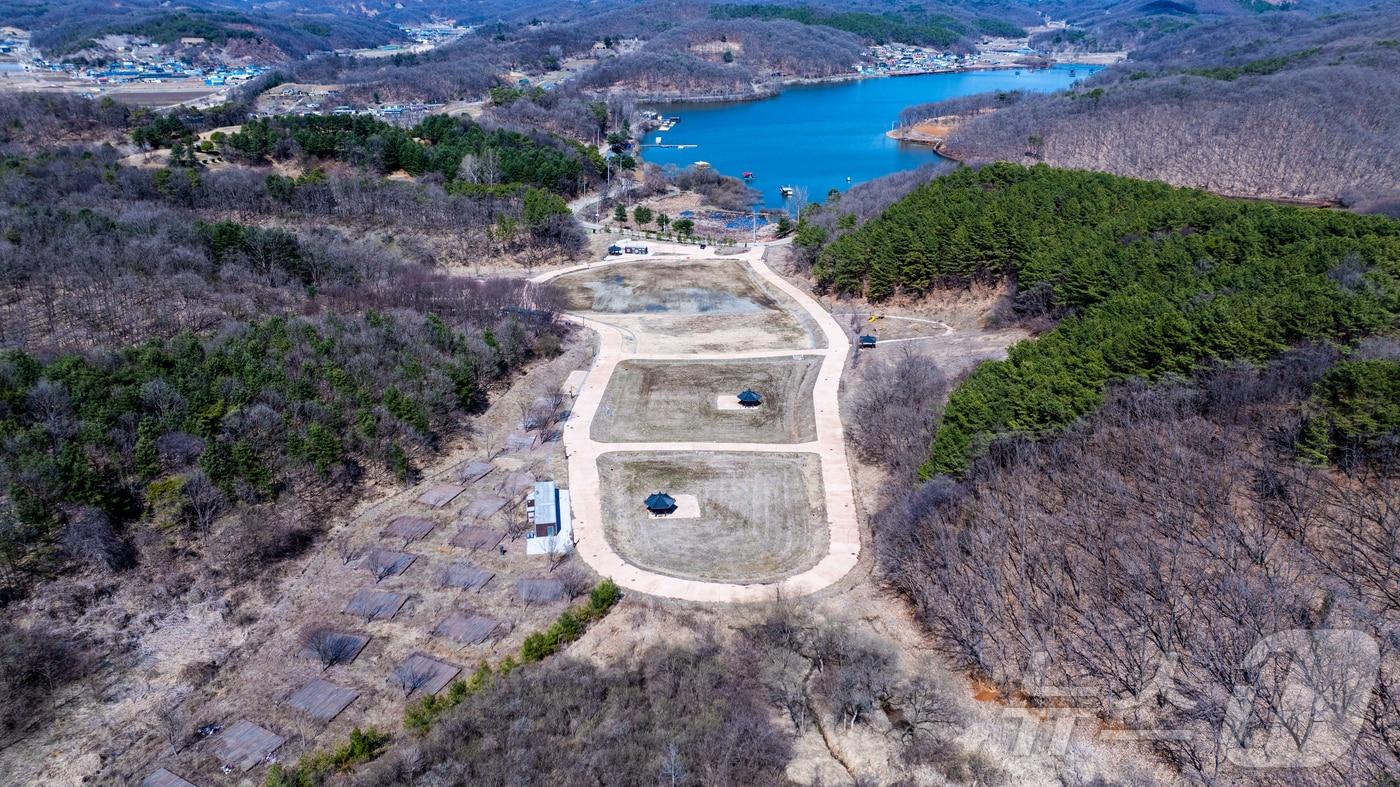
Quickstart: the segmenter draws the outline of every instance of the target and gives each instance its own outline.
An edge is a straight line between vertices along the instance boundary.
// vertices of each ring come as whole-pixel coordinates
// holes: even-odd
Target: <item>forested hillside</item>
[[[970,16],[961,8],[930,10],[911,8],[899,13],[867,10],[859,4],[854,7],[789,6],[762,4],[716,4],[708,7],[709,19],[689,20],[677,25],[675,16],[640,34],[648,39],[644,51],[606,60],[583,76],[581,84],[596,88],[617,86],[654,96],[701,95],[740,95],[750,91],[753,83],[779,78],[818,78],[850,73],[868,44],[896,42],[971,52],[980,35],[1024,35],[1024,30],[1003,17],[1034,18],[1018,5],[986,10],[999,16]]]
[[[679,0],[634,5],[609,3],[582,13],[576,4],[541,1],[537,15],[528,12],[529,5],[500,10],[463,38],[425,52],[400,53],[388,58],[318,57],[282,66],[281,71],[287,81],[343,84],[343,99],[360,103],[425,101],[436,102],[480,98],[492,87],[502,86],[501,75],[512,70],[535,75],[558,68],[566,58],[591,55],[593,44],[633,38],[649,38],[689,22],[705,19],[703,5]],[[412,16],[427,9],[416,6],[384,11],[386,15]],[[484,5],[472,9],[458,8],[458,12],[470,18],[489,9]],[[347,9],[347,13],[358,13],[360,9]]]
[[[863,38],[849,33],[785,20],[766,21],[748,20],[706,20],[679,27],[656,36],[647,42],[645,50],[656,52],[686,52],[711,61],[734,63],[749,70],[754,76],[763,77],[776,73],[789,76],[818,77],[849,72],[853,63],[859,61],[864,47]]]
[[[614,90],[662,98],[682,96],[746,96],[756,94],[755,85],[786,78],[820,78],[849,72],[868,43],[896,41],[970,52],[981,35],[1024,35],[1021,25],[1035,24],[1039,16],[1018,2],[989,4],[970,10],[959,4],[935,4],[893,12],[878,4],[857,3],[853,6],[722,4],[669,0],[650,4],[610,3],[587,6],[541,3],[539,12],[526,12],[524,7],[494,15],[461,40],[424,53],[402,54],[381,60],[321,58],[288,67],[287,78],[301,82],[341,82],[348,86],[348,99],[452,101],[497,85],[497,76],[513,69],[532,75],[555,70],[571,58],[595,58],[594,45],[604,45],[597,63],[579,73],[569,86],[590,91]],[[412,14],[422,9],[408,8],[382,12],[387,16]],[[478,18],[484,7],[460,10],[467,18]]]
[[[484,387],[533,351],[531,335],[507,335],[505,346],[488,327],[452,328],[436,316],[393,316],[370,311],[363,318],[300,320],[271,319],[244,324],[229,323],[207,341],[191,333],[98,355],[63,354],[44,360],[15,350],[2,357],[6,414],[0,428],[7,436],[2,460],[10,521],[2,544],[13,584],[61,567],[64,553],[111,571],[130,566],[131,524],[146,514],[156,526],[205,531],[231,503],[268,501],[296,483],[353,482],[366,462],[405,478],[413,474],[412,460],[482,401]],[[247,534],[273,552],[290,548],[286,540],[311,535],[313,526],[288,531]],[[57,553],[42,548],[56,542],[63,548]]]
[[[1400,221],[1333,211],[1247,202],[1102,174],[1000,164],[956,171],[926,183],[863,224],[869,208],[836,200],[804,216],[797,242],[820,250],[813,269],[822,287],[878,299],[983,281],[1010,285],[1011,296],[993,319],[1040,331],[955,384],[944,408],[940,371],[908,356],[864,402],[880,402],[852,425],[858,447],[893,471],[891,501],[874,520],[877,556],[886,580],[907,597],[940,651],[1018,704],[1073,705],[1115,730],[1146,731],[1140,739],[1194,784],[1379,784],[1400,765],[1395,702],[1400,663],[1389,623],[1400,610],[1396,587],[1400,513]],[[1296,628],[1354,630],[1379,645],[1379,670],[1360,652],[1330,654],[1325,672],[1306,676],[1328,709],[1297,714],[1283,697],[1290,680],[1281,657],[1249,657],[1259,637]],[[1317,768],[1296,768],[1332,712],[1357,718],[1357,739]],[[932,431],[918,486],[901,435],[879,431],[892,428]],[[1350,695],[1328,681],[1352,669],[1365,687]],[[1237,767],[1267,749],[1276,766],[1266,770]]]
[[[604,59],[577,78],[578,85],[592,90],[614,88],[642,95],[662,97],[749,94],[755,83],[764,83],[776,78],[817,78],[849,73],[853,64],[859,61],[865,46],[862,37],[823,26],[809,25],[783,19],[726,18],[713,20],[702,19],[679,25],[659,33],[652,31],[642,50]]]
[[[1296,441],[1309,433],[1318,397],[1330,402],[1349,365],[1400,369],[1400,347],[1384,341],[1361,347],[1351,361],[1334,366],[1336,351],[1312,344],[1289,352],[1262,367],[1222,364],[1151,387],[1133,381],[1115,389],[1102,409],[1056,440],[1004,443],[960,481],[933,480],[876,519],[876,550],[885,575],[913,604],[940,651],[1009,694],[1048,704],[1070,702],[1116,729],[1141,731],[1146,744],[1194,784],[1289,785],[1384,784],[1399,768],[1400,656],[1391,633],[1399,607],[1396,554],[1400,547],[1400,435],[1392,415],[1385,448],[1346,468],[1300,461]],[[1286,650],[1250,658],[1260,637],[1298,629],[1355,632],[1379,646],[1378,659],[1346,650],[1325,652],[1300,681]],[[1356,718],[1356,736],[1324,758],[1303,759],[1300,752],[1317,752],[1335,718]],[[1300,712],[1283,691],[1311,686],[1319,703]],[[1334,680],[1345,673],[1356,677],[1349,692]],[[1271,756],[1272,768],[1241,767]]]
[[[434,115],[408,131],[367,116],[309,116],[251,120],[224,141],[230,154],[250,163],[307,156],[314,161],[342,161],[379,174],[390,174],[401,170],[416,177],[432,171],[450,182],[460,178],[463,184],[528,186],[572,197],[601,178],[605,164],[596,150],[579,143],[544,134],[530,134],[498,128],[489,131],[470,120]]]
[[[524,259],[578,251],[584,238],[558,195],[508,186],[445,190],[441,186],[398,183],[349,174],[314,174],[293,178],[247,170],[200,171],[181,168],[154,170],[120,167],[113,156],[77,155],[11,161],[2,180],[8,203],[2,210],[10,243],[0,247],[7,298],[0,306],[0,331],[9,345],[41,349],[67,349],[130,343],[152,336],[168,337],[185,329],[205,330],[227,317],[242,319],[262,313],[293,314],[353,294],[352,300],[383,309],[431,303],[442,275],[431,266],[441,263],[474,264],[490,253]],[[394,249],[384,249],[373,237],[394,230]]]
[[[482,243],[514,197],[457,197],[411,185],[324,178],[300,182],[248,173],[128,169],[89,155],[9,162],[3,178],[4,276],[4,343],[38,353],[9,355],[10,422],[16,431],[54,429],[53,440],[7,442],[6,471],[24,541],[51,539],[72,504],[111,505],[107,513],[117,524],[141,513],[147,476],[133,486],[132,431],[150,418],[152,445],[175,433],[184,441],[170,470],[183,471],[211,450],[229,450],[236,439],[220,429],[225,417],[244,419],[260,404],[271,405],[259,455],[240,460],[260,481],[249,486],[253,500],[283,485],[283,465],[305,457],[298,444],[317,423],[339,448],[311,463],[339,478],[354,479],[353,465],[367,460],[398,473],[411,472],[409,460],[480,401],[481,390],[532,353],[543,327],[498,317],[505,306],[551,307],[548,298],[509,281],[486,283],[451,277],[418,260],[330,227],[308,232],[265,226],[269,218],[302,215],[344,226],[440,227],[473,244],[470,223],[479,220]],[[30,452],[35,450],[57,462],[79,462],[50,479]],[[471,217],[483,198],[485,215]],[[381,359],[401,357],[397,368]]]
[[[875,43],[903,43],[970,52],[977,36],[982,34],[1014,37],[1025,36],[1025,31],[1016,25],[997,18],[983,17],[967,20],[944,14],[931,14],[915,6],[902,13],[872,13],[808,7],[759,4],[718,4],[711,7],[710,14],[717,19],[787,19],[807,25],[818,25],[848,32]]]
[[[261,123],[222,140],[228,154],[251,163],[207,169],[193,156],[192,132],[176,119],[86,102],[48,102],[72,131],[120,135],[125,126],[146,143],[178,145],[165,168],[124,166],[118,149],[57,144],[41,99],[19,99],[0,105],[9,115],[0,187],[0,490],[0,605],[24,605],[26,620],[62,619],[64,627],[0,625],[0,738],[44,720],[46,697],[107,659],[124,659],[129,643],[121,626],[85,620],[64,589],[95,580],[106,594],[138,593],[146,615],[161,615],[190,586],[215,595],[276,574],[278,564],[305,551],[366,480],[409,481],[527,361],[557,354],[565,333],[554,321],[553,291],[507,277],[483,279],[452,274],[445,266],[566,258],[584,241],[561,196],[588,184],[593,159],[568,143],[445,119],[408,132],[381,124],[348,128],[312,120]],[[380,177],[405,166],[424,177],[408,183]],[[265,157],[280,158],[293,178],[255,165]]]
[[[0,4],[0,22],[35,31],[31,41],[48,57],[56,59],[94,47],[95,40],[110,35],[138,36],[160,45],[176,44],[182,37],[199,37],[220,47],[233,40],[265,42],[287,59],[296,59],[317,51],[372,46],[392,40],[403,34],[394,26],[368,16],[333,14],[322,8],[304,8],[291,13],[271,8],[272,14],[249,8],[249,4],[216,1],[184,3],[178,8],[150,0],[120,0],[116,2],[49,2]]]
[[[1035,340],[1014,346],[1007,361],[984,364],[953,393],[923,474],[960,473],[994,440],[1011,436],[1036,438],[1066,428],[1099,406],[1111,381],[1188,373],[1211,359],[1264,360],[1306,339],[1349,343],[1364,335],[1393,329],[1400,310],[1400,222],[1335,212],[1233,201],[1198,192],[1100,174],[994,164],[979,170],[964,169],[930,182],[856,230],[831,241],[821,252],[813,272],[826,286],[879,299],[897,292],[918,293],[975,279],[1011,278],[1018,288],[1018,316],[1048,315],[1058,324]]]
[[[1052,95],[1025,96],[1011,106],[991,95],[981,102],[926,106],[905,119],[963,113],[968,115],[943,142],[948,154],[966,161],[1010,160],[1105,171],[1206,189],[1228,195],[1339,203],[1367,210],[1400,210],[1400,101],[1400,17],[1393,13],[1339,15],[1315,18],[1298,13],[1269,14],[1189,27],[1135,49],[1128,61],[1096,74],[1074,90]],[[972,115],[982,108],[998,111]]]

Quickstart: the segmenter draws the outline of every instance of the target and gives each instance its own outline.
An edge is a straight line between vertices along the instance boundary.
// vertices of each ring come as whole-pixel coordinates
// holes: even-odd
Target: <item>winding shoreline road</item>
[[[756,275],[791,298],[810,316],[827,340],[827,348],[715,354],[635,354],[625,352],[622,330],[578,315],[564,314],[563,318],[599,333],[600,345],[564,428],[563,441],[567,456],[576,552],[598,573],[631,590],[666,598],[715,603],[749,603],[771,600],[780,592],[789,598],[810,594],[836,583],[858,565],[860,534],[839,406],[840,379],[850,348],[849,338],[835,319],[808,295],[771,270],[762,259],[766,246],[757,246],[739,255],[696,254],[695,246],[650,243],[656,251],[747,264]],[[776,582],[745,584],[684,579],[649,571],[626,562],[608,543],[603,522],[598,456],[619,451],[699,451],[813,453],[819,456],[829,539],[828,551],[815,566]],[[817,440],[795,444],[691,442],[623,443],[598,442],[591,438],[591,425],[617,364],[629,359],[697,361],[738,358],[774,358],[821,354],[820,370],[812,391]],[[652,261],[654,257],[631,255],[604,262],[578,265],[534,276],[530,281],[543,283],[566,274],[607,265]]]

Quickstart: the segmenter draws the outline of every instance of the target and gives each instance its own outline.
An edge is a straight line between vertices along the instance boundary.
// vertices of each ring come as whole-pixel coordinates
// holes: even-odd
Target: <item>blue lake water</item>
[[[897,171],[914,168],[941,159],[929,147],[898,142],[885,136],[907,106],[977,93],[1003,90],[1048,91],[1063,89],[1096,69],[1084,66],[1058,66],[1048,69],[974,71],[865,79],[846,82],[787,87],[775,98],[739,103],[658,105],[651,108],[666,116],[679,116],[682,121],[667,133],[648,132],[642,141],[645,146],[655,143],[698,145],[687,149],[643,147],[642,158],[649,163],[686,167],[703,160],[726,175],[740,176],[745,170],[754,172],[753,186],[761,193],[764,207],[783,207],[780,186],[804,189],[809,201],[821,201],[832,187],[840,189]]]

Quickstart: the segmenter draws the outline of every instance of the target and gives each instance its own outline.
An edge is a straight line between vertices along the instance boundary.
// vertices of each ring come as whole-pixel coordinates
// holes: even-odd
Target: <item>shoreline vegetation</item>
[[[737,103],[762,100],[775,97],[785,88],[851,82],[871,79],[912,77],[940,74],[1021,69],[1043,70],[1060,65],[1079,65],[1101,68],[1105,65],[1095,59],[1104,57],[1104,53],[1075,53],[1046,60],[1038,60],[1032,63],[980,63],[962,66],[879,73],[855,72],[815,77],[788,77],[760,84],[754,84],[750,92],[703,95],[634,94],[635,99],[642,105],[673,105],[727,103]],[[901,140],[891,131],[888,136]],[[921,141],[915,139],[901,141]]]
[[[932,117],[886,131],[884,136],[906,144],[927,146],[944,158],[959,164],[978,163],[946,144],[946,140],[974,116],[1000,111],[995,109],[985,109],[971,115],[959,114]],[[1278,197],[1266,197],[1249,194],[1207,189],[1210,193],[1226,198],[1288,206],[1319,208],[1338,208],[1342,206],[1338,201],[1330,200]],[[1019,163],[1032,164],[1037,163],[1029,154]]]
[[[795,90],[781,96],[783,101],[759,105],[736,102],[639,104],[656,111],[648,113],[639,134],[644,140],[638,159],[648,164],[683,167],[702,154],[700,152],[657,151],[644,143],[652,140],[647,129],[669,130],[664,120],[672,115],[702,114],[713,122],[716,117],[720,131],[703,124],[692,133],[680,132],[665,137],[666,142],[702,143],[707,146],[719,145],[713,152],[717,155],[706,164],[733,177],[755,168],[751,165],[764,156],[783,156],[779,151],[752,150],[742,139],[749,133],[756,133],[774,116],[785,122],[804,123],[802,117],[820,123],[837,96],[867,96],[874,108],[875,122],[857,123],[854,127],[842,127],[838,134],[857,137],[877,145],[879,162],[864,172],[842,172],[841,175],[855,175],[854,183],[874,178],[909,165],[942,160],[927,153],[928,146],[915,149],[887,143],[879,135],[885,135],[899,142],[901,129],[889,134],[890,125],[877,117],[901,118],[909,103],[950,91],[956,93],[969,90],[1053,89],[1066,86],[1078,76],[1071,66],[1032,69],[1014,66],[992,67],[989,63],[953,68],[944,65],[922,69],[915,75],[927,78],[921,81],[861,83],[847,81],[875,76],[904,76],[904,73],[843,74],[784,81],[784,85],[813,85],[812,91]],[[947,128],[922,126],[910,136],[925,146],[932,145],[935,152]],[[791,210],[791,204],[760,199],[755,191],[754,201],[774,210]],[[747,130],[737,135],[724,129],[741,117]],[[828,186],[837,186],[841,178],[811,188],[825,195]],[[748,205],[733,207],[712,203],[715,207],[746,211]],[[769,158],[763,168],[773,170],[777,165]],[[960,71],[981,72],[974,77],[954,73]],[[735,144],[743,146],[743,154],[735,154]],[[839,150],[823,151],[823,155],[839,155]],[[778,85],[777,79],[765,85],[771,89]],[[853,185],[853,178],[845,177],[845,185]]]
[[[1175,33],[1136,47],[1130,62],[1098,72],[1072,89],[1055,93],[976,96],[912,107],[900,118],[903,124],[956,113],[969,116],[944,139],[944,147],[968,163],[1008,161],[1114,173],[1233,196],[1309,205],[1334,205],[1361,212],[1400,215],[1400,149],[1392,143],[1400,123],[1400,83],[1393,77],[1400,63],[1400,19],[1391,13],[1289,20],[1268,16],[1216,23]],[[973,118],[968,112],[991,107],[995,113]],[[1262,42],[1242,51],[1242,40]]]

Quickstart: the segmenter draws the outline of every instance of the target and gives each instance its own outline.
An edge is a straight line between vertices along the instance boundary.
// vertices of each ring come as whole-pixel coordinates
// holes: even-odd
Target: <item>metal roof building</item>
[[[541,528],[557,527],[559,523],[558,510],[558,492],[557,485],[552,481],[538,481],[534,485],[527,501],[527,507],[531,513],[531,521],[538,533]],[[540,533],[540,535],[550,535],[553,533]]]
[[[526,546],[527,554],[560,554],[569,552],[573,546],[570,496],[568,491],[559,489],[554,481],[536,481],[525,501],[529,523]]]

